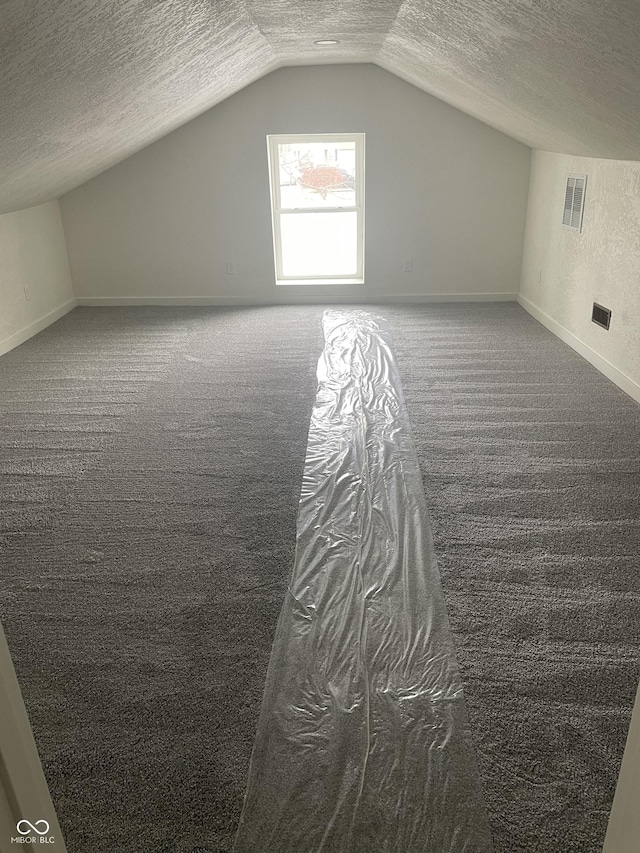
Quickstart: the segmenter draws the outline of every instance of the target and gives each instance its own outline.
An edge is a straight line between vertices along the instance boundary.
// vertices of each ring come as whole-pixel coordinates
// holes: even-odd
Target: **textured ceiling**
[[[357,0],[61,0],[0,0],[0,214],[54,198],[179,126],[257,78],[282,65],[334,62],[373,62],[531,146],[553,151],[609,158],[640,160],[640,9],[638,0]],[[328,49],[315,47],[313,39],[335,35],[341,45]]]

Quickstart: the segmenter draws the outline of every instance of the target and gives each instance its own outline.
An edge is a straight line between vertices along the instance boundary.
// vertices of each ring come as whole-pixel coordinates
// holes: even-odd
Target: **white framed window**
[[[364,283],[364,133],[340,133],[334,134],[267,135],[276,280],[277,285],[334,284]]]

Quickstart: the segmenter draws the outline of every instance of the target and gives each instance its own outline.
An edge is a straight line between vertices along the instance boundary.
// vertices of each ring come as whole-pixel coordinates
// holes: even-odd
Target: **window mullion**
[[[318,208],[277,208],[275,209],[278,214],[284,214],[329,213],[356,212],[360,209],[358,205],[351,207],[325,208],[326,207]]]

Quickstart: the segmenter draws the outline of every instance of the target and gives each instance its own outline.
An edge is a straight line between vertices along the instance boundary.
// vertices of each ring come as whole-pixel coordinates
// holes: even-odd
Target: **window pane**
[[[342,213],[302,213],[280,214],[283,275],[287,277],[308,276],[336,276],[355,275],[357,271],[357,212],[346,212]]]
[[[327,139],[327,141],[278,144],[280,194],[281,208],[288,209],[322,207],[354,207],[356,203],[355,191],[356,173],[356,160],[355,141],[340,141]]]

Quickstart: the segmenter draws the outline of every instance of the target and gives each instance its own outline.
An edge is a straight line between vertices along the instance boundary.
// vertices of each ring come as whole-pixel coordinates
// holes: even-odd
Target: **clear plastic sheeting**
[[[325,348],[318,365],[318,390],[311,421],[298,518],[296,558],[292,577],[277,629],[234,853],[486,853],[493,849],[468,729],[462,688],[435,560],[423,488],[400,382],[385,321],[366,312],[329,310],[324,315]]]

